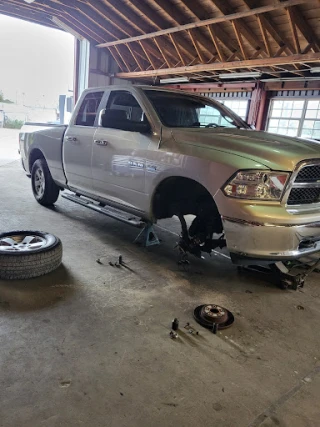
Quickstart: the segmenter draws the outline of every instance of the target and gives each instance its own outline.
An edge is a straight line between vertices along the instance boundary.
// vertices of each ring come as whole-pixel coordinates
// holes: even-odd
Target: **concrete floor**
[[[37,204],[32,195],[29,181],[17,161],[4,164],[0,167],[1,203],[0,230],[39,229],[51,232],[60,237],[64,246],[63,266],[49,276],[22,282],[0,282],[0,385],[0,427],[74,426],[143,427],[218,425],[223,427],[262,426],[319,426],[320,414],[319,400],[320,386],[320,337],[318,331],[320,316],[320,299],[319,276],[315,272],[301,291],[283,291],[259,278],[238,274],[227,258],[217,254],[207,261],[192,260],[190,271],[186,273],[178,268],[173,247],[176,240],[174,235],[162,229],[158,230],[162,246],[145,249],[132,244],[137,230],[59,198],[55,209],[47,209]],[[235,314],[235,323],[231,328],[215,335],[197,325],[192,318],[193,308],[202,303],[222,304]],[[168,338],[172,317],[178,317],[182,326],[188,321],[201,332],[199,336],[188,335],[182,327],[178,341]],[[116,260],[120,253],[133,271],[109,267],[108,262]],[[176,231],[175,222],[165,221],[160,226]],[[95,262],[100,257],[102,265]],[[300,304],[305,310],[296,309]]]

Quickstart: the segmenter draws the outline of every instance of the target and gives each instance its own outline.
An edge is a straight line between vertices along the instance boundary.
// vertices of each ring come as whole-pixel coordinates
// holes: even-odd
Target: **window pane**
[[[301,118],[302,114],[302,110],[293,110],[292,113],[291,117],[296,118]]]
[[[315,121],[314,125],[314,129],[319,130],[320,130],[320,121]]]
[[[274,109],[271,114],[272,117],[281,117],[281,114],[282,110],[278,109]]]
[[[282,109],[283,103],[283,101],[280,101],[277,100],[273,101],[273,108],[276,109]]]
[[[81,105],[78,113],[76,119],[75,124],[82,126],[94,126],[96,116],[102,97],[104,93],[103,91],[97,92],[87,94],[84,99]]]
[[[299,101],[295,100],[297,101],[293,101],[293,107],[294,109],[298,109],[302,110],[304,105],[304,101],[300,100]]]
[[[317,110],[307,110],[306,112],[306,116],[304,117],[309,118],[316,118],[317,116]]]
[[[279,120],[277,119],[271,119],[269,123],[270,128],[271,127],[276,127],[274,128],[278,127],[279,123]]]
[[[283,109],[282,112],[281,116],[287,118],[291,117],[291,110],[289,110]]]
[[[246,120],[247,110],[248,105],[248,101],[246,100],[226,100],[224,103],[224,105],[231,109],[234,113],[238,114],[242,119]]]
[[[295,120],[290,120],[289,123],[288,127],[294,129],[298,129],[299,123],[299,121]]]
[[[306,138],[311,138],[312,136],[312,129],[303,129],[301,135],[301,137]]]
[[[289,123],[289,121],[287,120],[279,120],[279,126],[282,127],[288,127]]]
[[[315,101],[311,100],[313,101],[308,101],[307,108],[307,110],[314,109],[316,110],[320,108],[319,107],[320,102],[319,101]]]
[[[315,122],[312,120],[305,120],[303,124],[303,129],[313,129],[314,125]]]

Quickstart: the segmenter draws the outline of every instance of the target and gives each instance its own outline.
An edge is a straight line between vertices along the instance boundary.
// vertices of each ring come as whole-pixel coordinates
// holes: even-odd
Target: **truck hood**
[[[240,156],[263,164],[273,170],[278,170],[291,171],[295,168],[296,164],[303,160],[320,158],[320,142],[298,138],[290,137],[253,130],[228,128],[202,129],[176,129],[172,130],[172,136],[177,143],[194,145],[200,148],[218,150],[218,151]]]

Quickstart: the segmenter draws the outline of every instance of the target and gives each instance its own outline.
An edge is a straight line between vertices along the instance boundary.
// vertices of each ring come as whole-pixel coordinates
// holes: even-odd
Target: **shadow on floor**
[[[40,310],[53,305],[70,298],[76,291],[75,282],[72,275],[62,264],[58,269],[51,273],[37,278],[25,280],[16,280],[8,281],[0,280],[0,311],[14,311],[16,312]]]

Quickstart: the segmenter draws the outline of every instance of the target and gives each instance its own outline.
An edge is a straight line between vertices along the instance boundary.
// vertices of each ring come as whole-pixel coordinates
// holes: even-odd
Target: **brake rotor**
[[[200,325],[211,330],[216,323],[220,329],[225,329],[229,327],[233,324],[234,320],[234,316],[230,311],[223,307],[213,304],[208,304],[206,305],[201,305],[195,308],[194,313],[194,318]]]

